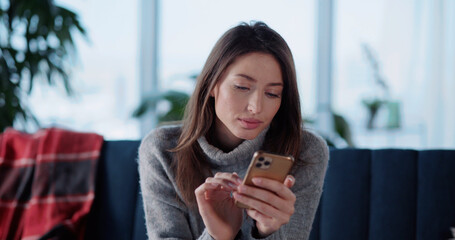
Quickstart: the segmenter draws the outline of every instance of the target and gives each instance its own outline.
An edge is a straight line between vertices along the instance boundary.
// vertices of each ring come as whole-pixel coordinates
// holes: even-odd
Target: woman
[[[183,125],[158,128],[150,133],[142,142],[139,152],[139,171],[145,211],[148,236],[152,239],[164,238],[183,239],[307,239],[321,194],[328,160],[328,150],[324,140],[302,128],[302,123],[294,62],[289,48],[281,36],[261,21],[251,25],[242,24],[227,31],[218,41],[210,54],[200,75],[194,92],[186,108]],[[244,186],[242,181],[253,153],[259,149],[284,155],[291,155],[296,159],[290,174],[283,183],[263,178],[254,179],[255,186]],[[236,200],[251,207],[247,210],[239,208],[234,204]]]

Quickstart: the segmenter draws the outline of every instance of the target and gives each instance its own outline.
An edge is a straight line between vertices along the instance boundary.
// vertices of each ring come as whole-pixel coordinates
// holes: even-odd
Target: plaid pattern
[[[34,134],[27,134],[8,128],[0,137],[0,240],[7,239],[39,239],[46,235],[46,240],[57,236],[55,239],[60,239],[57,235],[78,239],[82,239],[84,234],[84,220],[89,211],[94,198],[96,168],[103,140],[102,136],[91,133],[81,133],[55,128],[41,130]]]

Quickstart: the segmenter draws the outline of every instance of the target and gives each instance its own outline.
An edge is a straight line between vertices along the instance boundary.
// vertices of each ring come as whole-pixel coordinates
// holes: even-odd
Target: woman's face
[[[215,101],[216,120],[215,125],[216,136],[216,141],[225,147],[232,149],[239,144],[245,139],[253,139],[269,125],[280,107],[283,88],[283,81],[280,66],[272,55],[263,53],[250,53],[238,57],[226,70],[219,81],[214,88],[211,93]]]

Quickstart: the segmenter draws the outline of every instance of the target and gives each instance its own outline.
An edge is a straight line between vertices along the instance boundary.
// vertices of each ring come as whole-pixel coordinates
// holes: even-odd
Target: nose
[[[259,91],[254,92],[249,99],[248,107],[248,111],[254,114],[257,114],[261,112],[263,108],[263,99],[262,94],[259,93]]]

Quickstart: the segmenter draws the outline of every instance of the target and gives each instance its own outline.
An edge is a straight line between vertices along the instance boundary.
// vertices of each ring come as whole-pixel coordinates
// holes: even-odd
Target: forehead
[[[270,81],[283,83],[281,66],[272,54],[254,52],[238,56],[226,69],[224,75],[228,75],[249,76],[245,78],[248,80],[253,80]]]

